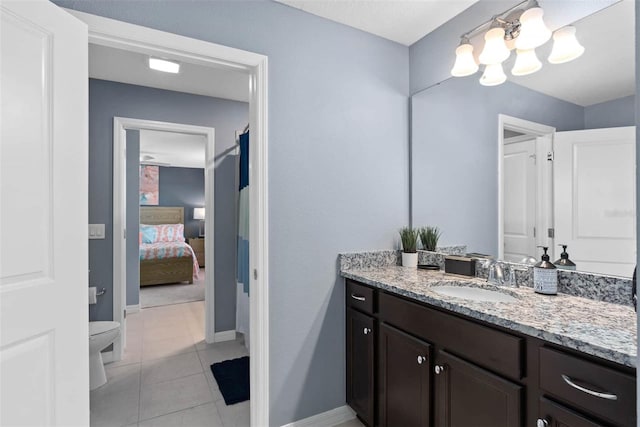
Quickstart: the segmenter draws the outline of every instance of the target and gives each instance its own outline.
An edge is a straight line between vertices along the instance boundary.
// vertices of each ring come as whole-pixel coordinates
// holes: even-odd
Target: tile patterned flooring
[[[91,427],[246,427],[250,426],[249,401],[229,406],[225,405],[209,366],[216,362],[248,355],[241,334],[235,341],[207,344],[204,340],[204,301],[149,308],[127,316],[127,345],[123,360],[105,365],[108,383],[90,393]],[[335,427],[365,427],[357,420],[351,420]]]

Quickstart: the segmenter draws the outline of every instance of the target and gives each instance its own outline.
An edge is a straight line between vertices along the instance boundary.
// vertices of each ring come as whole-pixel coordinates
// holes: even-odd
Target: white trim
[[[114,355],[113,351],[108,351],[104,352],[101,352],[102,359],[104,364],[110,363],[114,361]]]
[[[503,161],[504,153],[504,128],[531,135],[542,136],[549,136],[553,137],[556,129],[553,127],[517,118],[502,114],[498,114],[498,178],[498,216],[498,259],[504,259],[504,190],[503,180],[504,168]]]
[[[235,330],[230,330],[218,332],[215,332],[214,337],[214,342],[219,342],[232,341],[236,339],[236,330],[234,329]]]
[[[252,139],[250,154],[250,204],[252,211],[250,217],[250,269],[258,274],[252,277],[250,284],[251,305],[250,334],[251,380],[252,398],[250,404],[251,426],[269,426],[269,302],[268,187],[268,58],[264,55],[194,39],[77,11],[64,9],[88,25],[90,43],[142,53],[159,55],[166,58],[208,66],[222,67],[248,73],[250,77],[250,124]]]
[[[127,305],[126,308],[126,312],[127,314],[131,314],[136,313],[140,311],[140,304],[135,304],[137,305]]]
[[[287,424],[281,427],[331,427],[356,418],[355,413],[349,406],[345,405],[310,417]]]

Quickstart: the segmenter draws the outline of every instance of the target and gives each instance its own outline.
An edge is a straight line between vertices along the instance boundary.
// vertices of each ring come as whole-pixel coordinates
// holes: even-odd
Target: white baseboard
[[[126,308],[126,312],[130,314],[132,313],[136,313],[140,311],[140,304],[135,304],[137,305],[127,305]]]
[[[114,356],[113,351],[109,351],[107,352],[103,352],[101,353],[103,361],[103,363],[110,363],[114,361]]]
[[[226,331],[216,332],[214,335],[214,342],[217,342],[232,341],[236,339],[236,331],[234,330],[228,330]]]
[[[322,413],[300,420],[287,424],[281,427],[332,427],[355,418],[357,414],[347,405],[333,409],[326,412]]]

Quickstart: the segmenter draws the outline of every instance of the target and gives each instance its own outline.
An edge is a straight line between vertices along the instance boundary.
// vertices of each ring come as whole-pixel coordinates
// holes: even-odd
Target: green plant
[[[421,241],[424,249],[430,251],[435,251],[441,234],[440,230],[436,227],[426,226],[428,227],[422,227],[419,231]]]
[[[404,227],[399,230],[403,249],[403,252],[408,253],[417,253],[418,230],[410,227]]]

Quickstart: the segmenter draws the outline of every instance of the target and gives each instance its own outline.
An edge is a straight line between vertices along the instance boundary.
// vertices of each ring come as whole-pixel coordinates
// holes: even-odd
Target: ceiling
[[[140,130],[140,159],[143,160],[145,156],[150,156],[154,158],[143,162],[146,164],[157,164],[161,166],[173,167],[204,168],[205,164],[205,155],[206,137],[202,135],[196,135],[180,133],[148,130]]]
[[[404,45],[409,46],[466,9],[479,0],[424,0],[420,1],[416,0],[274,0],[278,2],[333,21],[337,22],[377,35]]]
[[[249,76],[239,71],[231,71],[187,63],[182,63],[180,73],[174,74],[151,70],[148,66],[148,56],[146,55],[99,45],[89,44],[89,77],[93,78],[187,93],[238,101],[249,102]]]

